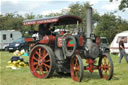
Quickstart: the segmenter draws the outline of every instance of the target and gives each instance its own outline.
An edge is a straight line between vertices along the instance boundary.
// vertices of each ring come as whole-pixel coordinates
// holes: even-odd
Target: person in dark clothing
[[[52,33],[49,31],[50,25],[51,24],[40,24],[39,27],[39,39],[42,39],[44,37],[42,36],[49,35]]]
[[[122,38],[119,43],[119,53],[120,51],[119,64],[120,64],[123,57],[123,55],[125,59],[128,64],[128,59],[126,53],[125,52],[125,48],[124,44],[126,41],[126,37],[122,37]]]

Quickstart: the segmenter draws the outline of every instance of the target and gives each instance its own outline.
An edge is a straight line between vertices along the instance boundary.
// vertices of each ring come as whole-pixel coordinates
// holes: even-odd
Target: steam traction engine
[[[91,22],[92,18],[91,19],[92,13],[92,8],[87,8],[86,12],[87,32],[85,36],[85,33],[82,31],[81,33],[80,31],[76,33],[66,33],[66,31],[64,30],[60,30],[58,34],[45,35],[42,40],[37,40],[35,45],[31,48],[30,55],[29,63],[30,65],[30,69],[33,75],[38,78],[46,78],[50,77],[53,73],[54,71],[61,75],[71,74],[72,79],[75,81],[79,82],[82,80],[84,72],[84,70],[89,70],[87,71],[93,72],[94,70],[98,70],[99,72],[100,77],[106,79],[106,80],[110,80],[112,78],[113,74],[113,65],[112,60],[108,53],[104,53],[100,48],[100,37],[96,37],[92,32]],[[49,18],[40,19],[28,20],[26,20],[24,21],[24,25],[44,24],[50,23],[51,24],[55,26],[59,26],[73,24],[77,24],[82,22],[82,21],[79,17],[75,16],[67,15],[62,16]],[[99,60],[98,65],[95,65],[97,57]],[[29,38],[25,40],[30,42],[32,42],[32,39]],[[88,65],[84,66],[83,63],[85,60]]]

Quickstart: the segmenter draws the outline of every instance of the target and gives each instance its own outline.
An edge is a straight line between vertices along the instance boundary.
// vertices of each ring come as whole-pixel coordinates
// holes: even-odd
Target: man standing
[[[120,64],[123,57],[123,55],[125,59],[128,64],[128,59],[126,53],[125,52],[125,48],[124,44],[126,41],[126,37],[122,37],[122,38],[119,43],[119,53],[120,51],[119,64]]]

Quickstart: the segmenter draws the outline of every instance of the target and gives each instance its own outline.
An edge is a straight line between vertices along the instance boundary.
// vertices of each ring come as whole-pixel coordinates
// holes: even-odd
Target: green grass
[[[87,71],[84,72],[84,77],[82,82],[78,83],[79,82],[74,82],[71,77],[66,77],[60,76],[55,73],[54,72],[53,76],[47,79],[39,79],[34,77],[31,73],[29,69],[29,67],[25,67],[20,69],[21,70],[14,70],[6,68],[7,64],[7,63],[11,57],[12,55],[12,53],[1,51],[0,54],[0,85],[128,85],[128,65],[124,59],[124,57],[121,64],[118,64],[118,56],[114,56],[114,55],[111,56],[113,60],[114,66],[114,75],[112,79],[113,80],[108,81],[100,78],[98,73],[97,71],[93,73],[91,73]],[[24,57],[25,61],[28,61],[28,57]]]

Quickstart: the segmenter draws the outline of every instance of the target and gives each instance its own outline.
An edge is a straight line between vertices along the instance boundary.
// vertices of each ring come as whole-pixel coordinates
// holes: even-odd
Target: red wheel
[[[54,63],[55,60],[53,52],[48,46],[42,45],[38,45],[34,47],[33,48],[31,51],[29,62],[30,64],[30,69],[33,75],[38,78],[46,78],[50,77],[50,74],[51,76],[54,71],[54,69],[55,61]]]
[[[72,57],[70,65],[71,75],[72,79],[77,82],[81,82],[82,78],[83,80],[83,75],[84,69],[81,57],[78,55],[76,55]]]
[[[111,80],[111,79],[113,75],[113,63],[111,57],[110,58],[109,54],[106,53],[102,55],[99,60],[99,71],[100,77],[106,79],[107,80]]]

